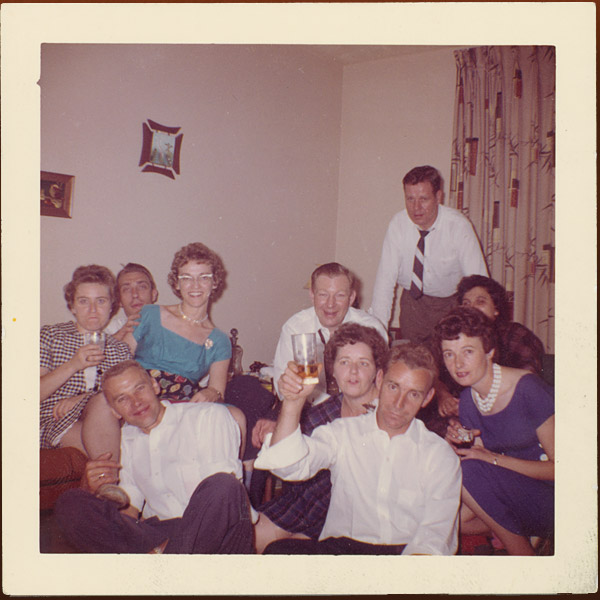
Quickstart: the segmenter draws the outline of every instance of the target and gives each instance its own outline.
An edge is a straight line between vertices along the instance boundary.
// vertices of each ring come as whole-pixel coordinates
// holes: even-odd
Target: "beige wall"
[[[429,164],[439,169],[444,179],[444,191],[449,184],[455,80],[456,73],[453,50],[447,47],[443,49],[430,48],[421,53],[347,66],[344,71],[343,86],[342,133],[336,255],[339,261],[351,267],[361,279],[363,306],[369,307],[383,240],[390,218],[405,207],[401,179],[414,166]],[[391,323],[397,325],[397,309]]]
[[[335,259],[335,249],[342,72],[340,64],[313,56],[296,47],[238,46],[44,45],[42,49],[41,92],[41,169],[76,175],[72,219],[45,217],[41,218],[41,323],[69,320],[61,289],[79,264],[100,263],[117,272],[122,262],[143,262],[153,272],[159,288],[159,303],[176,301],[165,280],[174,252],[187,242],[202,241],[221,255],[228,271],[228,287],[211,312],[216,325],[225,331],[237,326],[244,351],[244,368],[255,360],[271,362],[281,325],[293,313],[308,304],[308,293],[303,287],[315,265]],[[139,167],[143,122],[148,118],[167,126],[182,127],[181,175],[172,180],[160,174],[142,173]]]
[[[304,285],[315,265],[337,259],[354,270],[362,281],[362,307],[368,308],[384,233],[392,214],[404,207],[400,181],[407,170],[418,164],[434,164],[448,180],[455,70],[452,49],[427,47],[421,53],[345,66],[298,46],[176,45],[44,45],[42,49],[41,94],[41,169],[76,175],[72,219],[41,217],[41,323],[58,322],[70,318],[60,291],[78,265],[96,262],[116,271],[130,260],[147,265],[156,277],[162,304],[176,301],[165,281],[173,252],[186,243],[200,240],[221,254],[228,271],[228,288],[212,310],[214,322],[225,331],[237,326],[244,351],[244,368],[255,360],[271,362],[281,323],[309,302]],[[181,175],[174,180],[139,169],[142,123],[148,118],[168,126],[180,126],[183,133]]]

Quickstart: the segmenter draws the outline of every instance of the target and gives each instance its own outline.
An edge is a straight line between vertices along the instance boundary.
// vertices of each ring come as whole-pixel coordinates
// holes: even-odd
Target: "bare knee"
[[[259,518],[255,526],[255,537],[256,551],[258,554],[262,554],[265,548],[272,542],[281,539],[289,537],[291,534],[278,526],[274,523],[263,513],[259,513]]]

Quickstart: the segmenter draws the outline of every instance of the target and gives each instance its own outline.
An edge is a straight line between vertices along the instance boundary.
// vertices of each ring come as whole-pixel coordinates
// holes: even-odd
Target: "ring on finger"
[[[105,473],[101,473],[99,476],[99,479],[101,479],[105,477]]]

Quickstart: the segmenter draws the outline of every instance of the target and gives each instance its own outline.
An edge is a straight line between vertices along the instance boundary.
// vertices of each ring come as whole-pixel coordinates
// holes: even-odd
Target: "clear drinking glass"
[[[99,346],[102,351],[104,351],[106,336],[105,332],[94,331],[92,332],[87,332],[83,334],[84,340],[84,345],[95,344]]]
[[[294,361],[299,365],[300,369],[298,373],[303,379],[303,384],[315,384],[319,382],[318,371],[317,338],[315,333],[302,333],[292,335],[292,344]]]

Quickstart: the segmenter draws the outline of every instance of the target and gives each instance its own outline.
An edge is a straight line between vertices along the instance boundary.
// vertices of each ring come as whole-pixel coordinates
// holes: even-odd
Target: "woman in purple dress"
[[[375,408],[378,394],[378,387],[388,355],[388,345],[375,329],[354,323],[346,323],[339,327],[326,345],[324,356],[326,371],[333,374],[341,393],[331,397],[316,406],[307,405],[303,412],[300,425],[303,433],[309,436],[315,428],[341,417],[357,416]],[[273,541],[285,538],[318,539],[324,524],[330,500],[331,487],[329,470],[322,470],[309,480],[291,484],[281,496],[277,497],[260,507],[259,519],[255,527],[255,533],[257,553],[261,553]]]
[[[476,308],[492,320],[495,328],[497,343],[497,353],[494,361],[501,365],[530,371],[541,376],[545,351],[544,345],[536,335],[521,323],[510,321],[510,309],[506,289],[495,280],[481,275],[472,275],[462,278],[457,287],[457,301],[460,306]],[[438,400],[438,409],[441,416],[445,417],[458,415],[458,396],[462,390],[450,380],[442,368],[441,375],[451,394],[440,393]]]
[[[463,480],[461,516],[461,533],[478,534],[492,531],[511,555],[534,555],[534,550],[529,540],[530,536],[550,537],[554,533],[554,397],[552,388],[528,370],[501,366],[495,362],[496,332],[493,323],[481,311],[467,307],[460,307],[453,310],[437,324],[436,334],[445,366],[455,381],[465,388],[459,398],[459,422],[454,421],[448,429],[446,439],[456,446],[456,451],[461,457]],[[467,432],[475,439],[470,447],[461,446]]]

